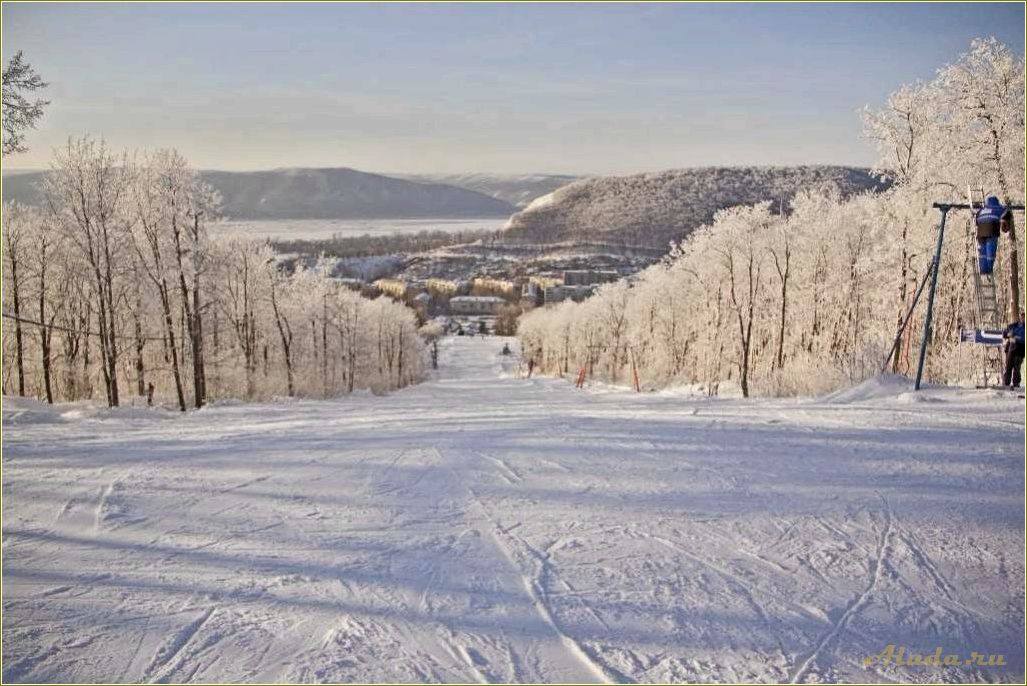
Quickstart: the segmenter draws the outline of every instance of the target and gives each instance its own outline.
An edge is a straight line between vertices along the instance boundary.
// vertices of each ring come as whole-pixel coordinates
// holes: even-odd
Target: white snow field
[[[503,371],[502,338],[446,340],[438,378],[389,396],[210,407],[184,416],[162,410],[56,408],[5,398],[3,413],[3,681],[8,682],[608,682],[1024,681],[1024,401],[995,391],[932,389],[917,395],[887,379],[817,400],[739,400],[577,389],[565,379],[522,379]],[[890,643],[908,653],[1003,656],[1001,665],[897,666],[890,660],[865,668],[864,657],[881,654]]]

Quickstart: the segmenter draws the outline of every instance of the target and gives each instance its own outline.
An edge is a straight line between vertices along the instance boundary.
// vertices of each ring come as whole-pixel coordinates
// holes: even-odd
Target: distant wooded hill
[[[696,228],[711,221],[716,210],[768,200],[785,204],[800,191],[833,184],[846,196],[869,190],[882,190],[886,187],[865,169],[839,166],[796,166],[792,167],[713,167],[675,170],[620,177],[597,177],[574,182],[540,198],[512,217],[505,232],[505,239],[526,243],[605,242],[664,248],[672,241],[679,241]]]
[[[343,168],[298,168],[251,172],[204,171],[200,176],[223,194],[225,215],[233,219],[265,220],[270,219],[357,219],[495,217],[509,216],[518,209],[511,203],[476,191],[439,183],[405,180]],[[3,175],[3,198],[38,205],[41,200],[39,185],[44,172],[23,172]]]
[[[629,176],[584,178],[541,174],[510,176],[483,174],[410,176],[398,178],[343,168],[308,169],[304,168],[246,172],[204,171],[200,175],[223,194],[225,215],[233,219],[258,220],[283,219],[360,219],[497,217],[512,216],[504,235],[508,241],[530,243],[612,243],[663,249],[711,219],[716,211],[727,207],[769,200],[786,204],[800,190],[834,184],[845,196],[886,187],[864,169],[838,166],[800,166],[792,167],[714,167],[674,170]],[[3,198],[39,205],[41,198],[39,187],[44,171],[21,171],[3,174]]]
[[[496,198],[521,208],[528,206],[532,201],[557,189],[582,178],[578,176],[543,174],[527,174],[513,175],[478,173],[442,174],[398,175],[397,177],[419,182],[440,183],[476,191]]]

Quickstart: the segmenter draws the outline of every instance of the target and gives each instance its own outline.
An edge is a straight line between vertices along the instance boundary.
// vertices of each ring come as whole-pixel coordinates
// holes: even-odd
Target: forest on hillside
[[[712,221],[678,243],[666,261],[643,272],[633,284],[622,282],[605,286],[589,301],[536,310],[523,317],[519,331],[525,353],[550,374],[577,374],[583,367],[588,375],[618,383],[631,384],[636,370],[644,387],[694,385],[713,396],[732,384],[745,395],[793,395],[823,392],[878,374],[922,278],[932,263],[940,213],[931,207],[934,201],[966,202],[968,187],[981,188],[1008,203],[1024,203],[1024,60],[993,39],[977,40],[958,60],[940,69],[933,81],[901,87],[881,106],[864,109],[865,132],[877,145],[879,160],[875,173],[892,184],[888,191],[847,197],[835,187],[813,188],[797,194],[786,213],[778,213],[775,198],[718,211]],[[959,347],[959,329],[975,324],[973,265],[977,247],[967,211],[950,217],[942,258],[925,379],[938,383],[971,379],[980,353]],[[996,269],[1000,309],[1014,317],[1010,283],[1023,293],[1023,272],[1011,264],[1011,247],[1024,254],[1022,226],[1014,245],[1003,235]],[[925,310],[921,302],[888,369],[907,374],[914,365]]]
[[[801,191],[831,185],[846,197],[870,190],[884,190],[888,183],[869,174],[869,170],[849,167],[807,165],[790,167],[706,167],[670,170],[627,176],[597,177],[578,181],[540,198],[512,217],[503,235],[504,241],[525,243],[596,242],[665,249],[688,236],[690,232],[710,221],[719,209],[769,200],[777,211],[782,209]]]

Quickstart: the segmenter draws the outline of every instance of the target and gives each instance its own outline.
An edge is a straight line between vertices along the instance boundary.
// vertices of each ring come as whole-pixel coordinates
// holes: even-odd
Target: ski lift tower
[[[935,253],[929,272],[931,282],[928,296],[927,307],[916,375],[914,390],[920,389],[932,324],[934,299],[937,284],[945,230],[948,213],[953,210],[978,210],[979,205],[971,201],[971,203],[946,203],[936,202],[931,206],[941,212],[941,219]],[[979,323],[997,321],[998,313],[994,280],[991,275],[982,275],[975,267],[975,286]],[[976,331],[975,342],[996,344],[987,338],[994,337],[994,332],[989,332],[983,328]],[[1024,211],[1024,205],[1008,205],[1006,209],[1014,211]],[[905,322],[908,322],[919,295],[919,290]],[[1015,234],[1012,235],[1013,248],[1015,251]],[[1015,273],[1012,278],[1019,278]],[[899,337],[903,334],[900,330]]]

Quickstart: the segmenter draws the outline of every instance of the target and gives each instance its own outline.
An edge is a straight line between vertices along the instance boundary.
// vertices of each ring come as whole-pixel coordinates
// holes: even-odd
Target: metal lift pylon
[[[931,207],[940,211],[942,215],[936,249],[930,272],[931,283],[929,292],[914,389],[919,390],[921,386],[924,365],[932,330],[933,307],[944,240],[944,234],[948,213],[953,210],[976,210],[971,198],[970,204],[934,202]],[[975,337],[989,348],[993,348],[994,352],[984,354],[993,356],[997,367],[1001,369],[1001,329],[998,329],[998,345],[989,344],[997,329],[1000,313],[997,308],[996,287],[993,274],[985,275],[979,273],[979,260],[977,255],[971,255],[974,262],[975,286],[979,322],[987,316],[996,327],[989,329],[980,326]],[[1007,209],[1015,211],[1024,211],[1024,205],[1008,205]]]

